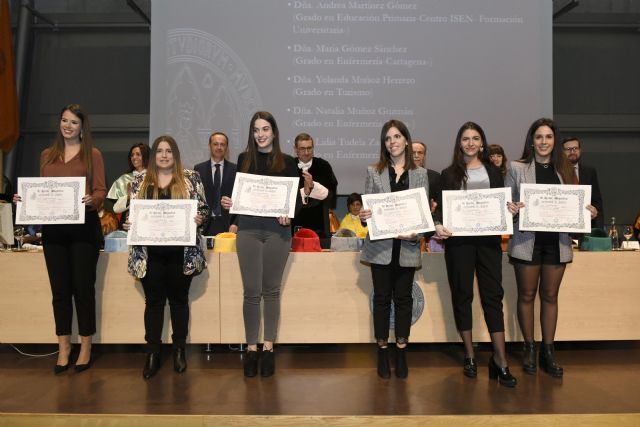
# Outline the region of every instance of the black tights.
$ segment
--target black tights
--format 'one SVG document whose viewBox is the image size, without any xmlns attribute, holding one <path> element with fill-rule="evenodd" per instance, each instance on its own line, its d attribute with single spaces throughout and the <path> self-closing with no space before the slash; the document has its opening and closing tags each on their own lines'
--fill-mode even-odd
<svg viewBox="0 0 640 427">
<path fill-rule="evenodd" d="M 554 264 L 532 265 L 514 264 L 515 272 L 518 289 L 518 320 L 525 342 L 534 342 L 534 305 L 536 293 L 540 293 L 541 309 L 540 317 L 543 342 L 547 344 L 553 343 L 556 329 L 558 313 L 558 293 L 565 269 L 565 264 Z"/>
</svg>

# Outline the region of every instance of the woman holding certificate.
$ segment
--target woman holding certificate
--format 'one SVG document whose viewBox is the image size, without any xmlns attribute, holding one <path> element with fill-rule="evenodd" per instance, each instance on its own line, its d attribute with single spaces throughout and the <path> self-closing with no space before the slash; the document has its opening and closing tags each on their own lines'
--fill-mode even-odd
<svg viewBox="0 0 640 427">
<path fill-rule="evenodd" d="M 185 350 L 189 319 L 189 289 L 193 276 L 201 272 L 206 266 L 201 244 L 201 233 L 198 229 L 194 246 L 130 246 L 127 271 L 142 281 L 145 297 L 145 308 L 144 317 L 147 358 L 143 371 L 143 378 L 148 379 L 154 376 L 160 368 L 161 337 L 164 321 L 164 310 L 167 299 L 169 302 L 172 328 L 173 356 L 174 370 L 179 374 L 187 369 Z M 197 201 L 197 215 L 193 218 L 199 229 L 204 219 L 209 217 L 209 209 L 205 200 L 203 184 L 198 173 L 188 169 L 183 169 L 177 144 L 171 136 L 164 135 L 157 138 L 152 145 L 151 152 L 152 157 L 147 166 L 147 171 L 137 176 L 131 187 L 131 199 L 189 199 Z M 131 217 L 123 224 L 126 230 L 131 229 Z"/>
<path fill-rule="evenodd" d="M 412 295 L 413 280 L 416 267 L 421 266 L 421 254 L 418 235 L 412 234 L 398 236 L 392 239 L 371 240 L 367 234 L 361 257 L 362 261 L 370 263 L 374 290 L 373 307 L 374 332 L 378 348 L 378 357 L 377 372 L 381 378 L 390 378 L 390 370 L 388 345 L 391 305 L 393 300 L 395 311 L 395 334 L 396 346 L 395 375 L 399 378 L 406 378 L 408 374 L 406 352 L 410 331 L 413 302 Z M 415 166 L 412 160 L 412 143 L 409 131 L 403 121 L 391 120 L 384 124 L 381 133 L 380 157 L 376 164 L 368 167 L 365 185 L 365 194 L 393 192 L 423 187 L 429 195 L 427 171 L 423 168 Z M 361 209 L 359 215 L 362 222 L 374 216 L 371 209 Z"/>
<path fill-rule="evenodd" d="M 537 368 L 536 347 L 534 340 L 534 305 L 536 294 L 540 293 L 541 311 L 540 317 L 543 341 L 539 357 L 540 368 L 554 377 L 563 377 L 563 368 L 556 363 L 553 345 L 557 322 L 558 310 L 558 292 L 567 263 L 572 261 L 571 239 L 568 233 L 561 232 L 519 231 L 519 224 L 516 220 L 508 249 L 510 260 L 514 267 L 518 291 L 517 311 L 519 323 L 524 340 L 523 357 L 523 370 L 529 374 L 534 374 Z M 561 144 L 556 144 L 556 125 L 551 119 L 542 118 L 535 121 L 528 130 L 521 159 L 511 162 L 505 182 L 512 190 L 512 200 L 520 201 L 520 185 L 524 183 L 543 184 L 577 184 L 577 179 L 573 168 L 564 154 Z M 588 206 L 592 219 L 598 214 L 594 207 Z M 518 202 L 518 208 L 524 207 L 524 203 Z"/>
<path fill-rule="evenodd" d="M 237 215 L 237 250 L 244 291 L 243 312 L 247 345 L 247 352 L 244 359 L 244 376 L 255 377 L 258 372 L 258 363 L 260 358 L 260 376 L 265 377 L 273 376 L 275 370 L 275 358 L 273 345 L 276 339 L 280 313 L 280 288 L 291 244 L 290 218 L 287 216 L 269 217 L 246 215 Z M 297 164 L 292 157 L 282 153 L 279 142 L 279 132 L 275 119 L 270 113 L 262 111 L 254 114 L 250 123 L 248 143 L 245 151 L 238 156 L 238 172 L 249 174 L 279 177 L 298 177 Z M 259 339 L 261 319 L 261 300 L 264 305 L 264 343 L 259 357 L 257 344 Z M 226 209 L 232 209 L 232 200 L 224 195 L 221 199 L 221 205 Z M 300 197 L 298 193 L 296 207 L 300 206 Z M 305 186 L 304 191 L 308 196 L 310 189 Z M 302 185 L 297 185 L 296 192 Z"/>
<path fill-rule="evenodd" d="M 442 225 L 442 199 L 440 195 L 438 202 L 434 220 L 436 224 L 436 234 L 445 241 L 445 258 L 456 326 L 463 341 L 465 349 L 463 372 L 465 376 L 472 378 L 478 376 L 472 337 L 472 309 L 474 278 L 474 272 L 477 277 L 485 320 L 491 337 L 494 352 L 489 362 L 489 378 L 497 378 L 500 384 L 513 388 L 518 382 L 509 371 L 506 358 L 504 330 L 502 274 L 502 265 L 501 236 L 455 236 Z M 459 129 L 454 149 L 452 164 L 442 172 L 441 178 L 442 190 L 461 190 L 484 189 L 505 187 L 501 171 L 490 162 L 488 147 L 483 129 L 474 122 L 467 122 Z M 515 205 L 511 204 L 510 210 L 515 213 Z"/>
<path fill-rule="evenodd" d="M 86 177 L 86 193 L 82 200 L 85 205 L 85 220 L 83 224 L 49 224 L 43 226 L 42 237 L 46 264 L 53 296 L 52 301 L 59 347 L 58 357 L 54 370 L 55 375 L 66 371 L 70 365 L 72 321 L 73 315 L 73 303 L 75 303 L 81 345 L 79 354 L 75 363 L 75 372 L 82 372 L 90 367 L 92 337 L 96 332 L 95 286 L 97 264 L 102 237 L 99 218 L 97 212 L 102 205 L 106 194 L 104 166 L 102 155 L 93 145 L 88 117 L 80 105 L 71 104 L 64 107 L 61 112 L 58 131 L 52 146 L 43 151 L 40 158 L 40 176 L 45 177 Z M 20 196 L 14 195 L 14 202 L 20 201 Z"/>
</svg>

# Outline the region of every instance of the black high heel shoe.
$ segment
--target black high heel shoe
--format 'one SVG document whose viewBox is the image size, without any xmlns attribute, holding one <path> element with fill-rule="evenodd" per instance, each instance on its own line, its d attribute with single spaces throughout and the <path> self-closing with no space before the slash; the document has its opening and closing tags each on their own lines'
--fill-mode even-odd
<svg viewBox="0 0 640 427">
<path fill-rule="evenodd" d="M 395 374 L 397 378 L 403 379 L 408 377 L 408 367 L 406 357 L 406 347 L 401 348 L 396 346 L 396 353 Z"/>
<path fill-rule="evenodd" d="M 92 364 L 92 360 L 90 359 L 87 363 L 83 364 L 76 364 L 74 368 L 75 372 L 78 373 L 88 370 L 90 368 Z"/>
<path fill-rule="evenodd" d="M 542 343 L 539 355 L 539 364 L 541 369 L 545 372 L 553 377 L 557 378 L 561 378 L 563 375 L 563 368 L 556 363 L 555 359 L 555 355 L 554 348 L 553 344 L 546 344 Z"/>
<path fill-rule="evenodd" d="M 377 372 L 380 377 L 384 379 L 390 379 L 390 373 L 389 354 L 388 347 L 378 347 L 378 359 Z"/>
<path fill-rule="evenodd" d="M 258 351 L 251 351 L 247 350 L 244 356 L 243 364 L 244 372 L 244 377 L 255 377 L 258 372 Z"/>
<path fill-rule="evenodd" d="M 53 370 L 55 375 L 57 375 L 66 371 L 69 369 L 70 364 L 69 362 L 65 365 L 59 365 L 57 364 L 55 365 Z"/>
<path fill-rule="evenodd" d="M 526 340 L 523 344 L 523 357 L 522 355 L 523 363 L 523 369 L 525 373 L 530 374 L 535 374 L 537 369 L 536 360 L 536 346 L 535 342 L 526 342 Z"/>
<path fill-rule="evenodd" d="M 160 367 L 160 353 L 148 353 L 146 362 L 143 371 L 143 376 L 145 379 L 149 379 L 153 377 L 158 371 Z"/>
<path fill-rule="evenodd" d="M 463 371 L 464 376 L 471 378 L 476 378 L 477 376 L 477 365 L 474 358 L 466 357 L 464 358 Z"/>
<path fill-rule="evenodd" d="M 488 366 L 489 370 L 489 378 L 493 379 L 497 379 L 500 384 L 507 387 L 515 387 L 517 383 L 517 379 L 510 373 L 508 367 L 500 368 L 496 363 L 493 356 L 490 359 Z"/>
<path fill-rule="evenodd" d="M 185 353 L 185 347 L 178 347 L 174 349 L 173 353 L 174 371 L 178 373 L 183 373 L 187 369 L 187 365 Z"/>
<path fill-rule="evenodd" d="M 260 366 L 260 375 L 265 378 L 274 375 L 275 371 L 275 354 L 273 348 L 269 350 L 263 350 L 261 355 Z"/>
</svg>

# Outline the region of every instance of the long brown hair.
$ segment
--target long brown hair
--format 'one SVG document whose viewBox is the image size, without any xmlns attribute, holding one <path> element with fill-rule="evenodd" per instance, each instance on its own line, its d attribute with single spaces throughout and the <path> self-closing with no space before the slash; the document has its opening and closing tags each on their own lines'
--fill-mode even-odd
<svg viewBox="0 0 640 427">
<path fill-rule="evenodd" d="M 405 138 L 407 143 L 405 147 L 404 157 L 405 163 L 404 169 L 406 170 L 418 168 L 413 161 L 412 141 L 410 133 L 406 125 L 401 120 L 391 119 L 384 124 L 381 130 L 381 134 L 380 138 L 381 142 L 379 159 L 375 166 L 377 172 L 380 173 L 386 168 L 392 166 L 391 156 L 386 147 L 385 142 L 388 131 L 394 126 Z"/>
<path fill-rule="evenodd" d="M 482 144 L 480 152 L 478 154 L 478 158 L 487 169 L 489 167 L 489 163 L 487 143 L 485 134 L 481 126 L 474 122 L 469 121 L 463 124 L 459 129 L 456 137 L 451 164 L 447 169 L 451 172 L 451 179 L 450 184 L 454 189 L 462 188 L 466 189 L 466 183 L 468 178 L 467 171 L 467 165 L 465 161 L 461 141 L 463 134 L 466 130 L 474 130 L 480 135 Z"/>
<path fill-rule="evenodd" d="M 64 154 L 65 144 L 60 125 L 64 112 L 69 111 L 78 117 L 81 122 L 81 131 L 79 137 L 81 144 L 80 155 L 87 169 L 87 178 L 91 184 L 93 169 L 92 160 L 93 142 L 90 127 L 89 118 L 82 106 L 75 104 L 69 104 L 61 109 L 58 122 L 58 127 L 56 135 L 47 156 L 40 166 L 40 174 L 42 175 L 45 166 L 53 163 L 59 159 L 64 161 Z"/>
<path fill-rule="evenodd" d="M 554 136 L 554 146 L 551 155 L 551 161 L 555 170 L 562 178 L 564 184 L 577 184 L 578 182 L 574 169 L 568 160 L 562 148 L 561 140 L 558 136 L 557 128 L 555 123 L 552 119 L 546 118 L 540 118 L 533 123 L 527 132 L 525 143 L 522 155 L 518 161 L 524 163 L 531 163 L 535 161 L 534 139 L 535 133 L 540 127 L 545 126 L 549 127 L 552 131 Z"/>
<path fill-rule="evenodd" d="M 257 166 L 257 144 L 255 140 L 254 133 L 255 122 L 260 119 L 267 121 L 271 126 L 274 137 L 272 143 L 272 149 L 268 156 L 268 164 L 270 172 L 281 172 L 285 167 L 285 157 L 281 150 L 279 142 L 279 131 L 275 119 L 271 113 L 264 111 L 258 111 L 253 116 L 250 122 L 249 134 L 245 157 L 241 166 L 241 172 L 248 172 Z"/>
<path fill-rule="evenodd" d="M 190 198 L 185 180 L 184 170 L 182 166 L 179 149 L 175 140 L 170 135 L 162 135 L 154 140 L 151 149 L 151 156 L 147 166 L 147 171 L 139 189 L 138 198 L 147 199 L 148 188 L 152 187 L 152 199 L 158 199 L 158 170 L 155 157 L 158 147 L 161 142 L 167 142 L 172 151 L 174 162 L 172 173 L 172 179 L 169 185 L 170 193 L 172 199 L 185 199 Z"/>
</svg>

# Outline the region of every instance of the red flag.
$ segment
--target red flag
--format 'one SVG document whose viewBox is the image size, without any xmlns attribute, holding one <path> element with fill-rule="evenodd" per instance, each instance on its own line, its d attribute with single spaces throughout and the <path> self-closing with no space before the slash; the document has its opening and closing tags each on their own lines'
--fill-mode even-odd
<svg viewBox="0 0 640 427">
<path fill-rule="evenodd" d="M 19 134 L 19 125 L 18 108 L 15 79 L 13 47 L 12 46 L 11 21 L 8 0 L 0 0 L 0 149 L 4 151 L 10 150 L 17 141 Z"/>
</svg>

